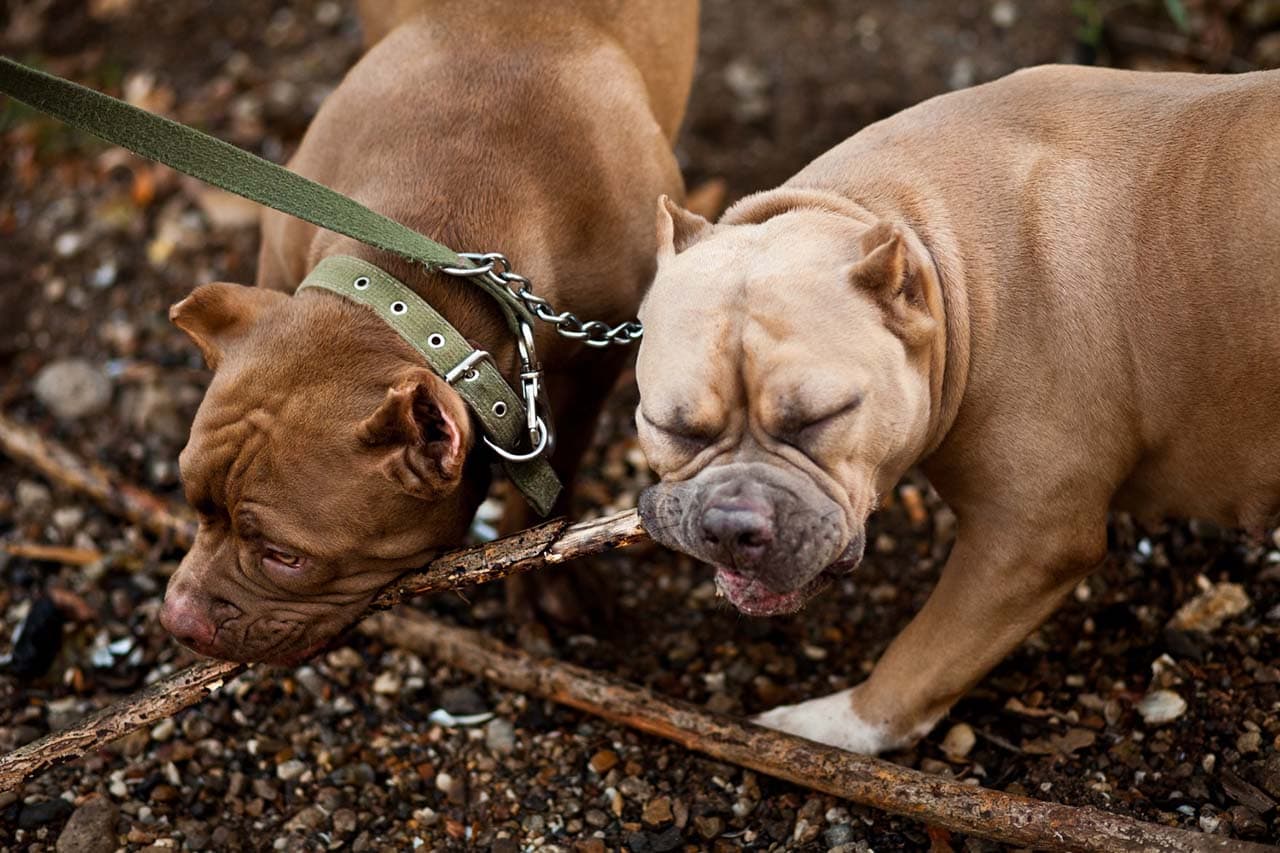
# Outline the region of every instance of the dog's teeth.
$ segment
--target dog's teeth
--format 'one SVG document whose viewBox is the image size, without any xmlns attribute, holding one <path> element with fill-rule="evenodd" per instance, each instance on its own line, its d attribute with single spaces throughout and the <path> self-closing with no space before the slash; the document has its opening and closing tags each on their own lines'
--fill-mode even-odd
<svg viewBox="0 0 1280 853">
<path fill-rule="evenodd" d="M 724 591 L 717 585 L 715 588 L 715 597 L 719 598 L 724 596 Z"/>
</svg>

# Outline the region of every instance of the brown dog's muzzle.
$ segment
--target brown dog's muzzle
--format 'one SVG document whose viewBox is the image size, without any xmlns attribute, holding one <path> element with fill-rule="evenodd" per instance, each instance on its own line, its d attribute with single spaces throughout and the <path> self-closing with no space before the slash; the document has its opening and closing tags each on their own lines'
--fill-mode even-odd
<svg viewBox="0 0 1280 853">
<path fill-rule="evenodd" d="M 170 591 L 166 596 L 160 614 L 161 625 L 181 644 L 203 655 L 212 655 L 217 626 L 211 616 L 212 609 L 207 603 L 200 601 L 191 593 Z"/>
</svg>

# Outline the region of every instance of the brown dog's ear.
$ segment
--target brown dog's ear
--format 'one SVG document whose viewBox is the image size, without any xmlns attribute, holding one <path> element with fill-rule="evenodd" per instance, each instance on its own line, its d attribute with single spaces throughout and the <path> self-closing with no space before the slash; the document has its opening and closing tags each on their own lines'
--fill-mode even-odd
<svg viewBox="0 0 1280 853">
<path fill-rule="evenodd" d="M 933 332 L 936 325 L 925 301 L 921 272 L 901 230 L 891 223 L 880 221 L 863 233 L 858 241 L 863 258 L 847 267 L 846 273 L 850 283 L 875 295 L 885 308 L 890 328 L 910 346 L 920 346 Z"/>
<path fill-rule="evenodd" d="M 429 370 L 419 368 L 411 371 L 390 388 L 378 409 L 361 423 L 357 430 L 357 438 L 368 447 L 388 451 L 382 465 L 383 471 L 409 494 L 426 499 L 437 497 L 460 482 L 466 457 L 472 446 L 473 436 L 466 406 L 460 395 L 444 381 Z"/>
<path fill-rule="evenodd" d="M 186 333 L 200 349 L 210 369 L 216 369 L 229 345 L 255 323 L 268 308 L 288 298 L 284 293 L 263 288 L 227 283 L 213 283 L 199 286 L 187 297 L 170 308 L 169 319 Z"/>
<path fill-rule="evenodd" d="M 659 258 L 666 258 L 681 252 L 710 235 L 715 227 L 705 218 L 681 207 L 665 194 L 659 197 L 657 215 L 657 253 Z"/>
</svg>

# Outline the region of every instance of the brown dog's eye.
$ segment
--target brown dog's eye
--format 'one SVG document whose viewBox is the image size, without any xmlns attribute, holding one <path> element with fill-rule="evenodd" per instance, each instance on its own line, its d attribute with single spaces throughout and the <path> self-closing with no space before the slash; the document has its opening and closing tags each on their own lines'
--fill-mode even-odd
<svg viewBox="0 0 1280 853">
<path fill-rule="evenodd" d="M 269 547 L 265 549 L 264 561 L 269 566 L 274 563 L 287 569 L 294 570 L 301 568 L 304 562 L 304 557 L 279 550 Z"/>
</svg>

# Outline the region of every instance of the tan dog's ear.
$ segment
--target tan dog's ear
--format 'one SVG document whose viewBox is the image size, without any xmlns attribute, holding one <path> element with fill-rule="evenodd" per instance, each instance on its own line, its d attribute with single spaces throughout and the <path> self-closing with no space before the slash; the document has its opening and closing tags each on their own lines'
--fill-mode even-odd
<svg viewBox="0 0 1280 853">
<path fill-rule="evenodd" d="M 936 325 L 925 301 L 920 270 L 901 230 L 890 222 L 880 221 L 863 233 L 859 240 L 862 259 L 846 268 L 846 274 L 851 284 L 872 293 L 883 304 L 890 328 L 910 346 L 920 346 L 934 333 Z"/>
<path fill-rule="evenodd" d="M 228 283 L 214 283 L 199 286 L 187 297 L 170 307 L 169 320 L 183 330 L 200 349 L 210 369 L 216 369 L 229 345 L 255 323 L 268 308 L 288 298 L 286 294 L 268 289 Z"/>
<path fill-rule="evenodd" d="M 715 227 L 705 218 L 681 207 L 665 194 L 659 197 L 657 215 L 657 254 L 660 259 L 669 257 L 681 252 L 710 235 Z"/>
<path fill-rule="evenodd" d="M 473 439 L 469 416 L 464 401 L 449 385 L 429 370 L 419 368 L 411 371 L 388 390 L 387 395 L 376 411 L 362 422 L 357 429 L 357 437 L 365 446 L 389 452 L 382 465 L 384 473 L 411 495 L 425 499 L 438 497 L 459 482 Z"/>
</svg>

